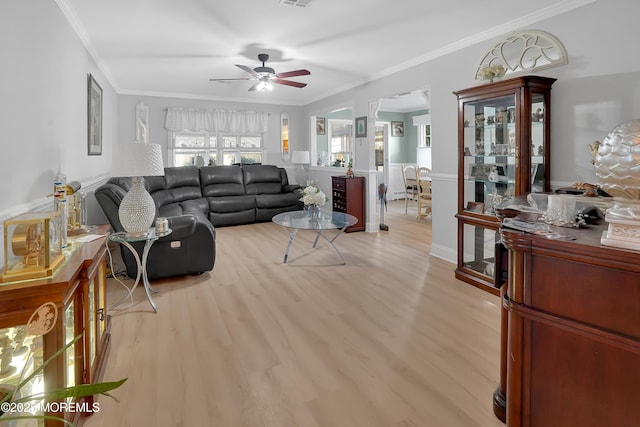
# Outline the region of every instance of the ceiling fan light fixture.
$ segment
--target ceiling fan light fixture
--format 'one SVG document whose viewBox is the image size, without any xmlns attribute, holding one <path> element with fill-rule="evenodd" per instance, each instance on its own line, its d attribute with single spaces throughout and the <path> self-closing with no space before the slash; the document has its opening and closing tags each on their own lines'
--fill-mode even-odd
<svg viewBox="0 0 640 427">
<path fill-rule="evenodd" d="M 273 88 L 273 86 L 271 82 L 267 80 L 262 80 L 257 84 L 256 89 L 258 91 L 271 91 Z"/>
<path fill-rule="evenodd" d="M 211 81 L 253 80 L 258 82 L 250 87 L 248 91 L 271 91 L 273 88 L 273 84 L 276 84 L 300 88 L 307 86 L 307 84 L 289 80 L 290 77 L 306 76 L 311 74 L 308 70 L 304 69 L 294 70 L 280 73 L 276 73 L 273 68 L 265 66 L 265 62 L 269 60 L 269 55 L 263 53 L 258 55 L 258 59 L 262 62 L 262 66 L 254 68 L 253 69 L 245 65 L 235 64 L 236 66 L 250 75 L 249 77 L 241 78 L 213 79 L 208 79 Z"/>
</svg>

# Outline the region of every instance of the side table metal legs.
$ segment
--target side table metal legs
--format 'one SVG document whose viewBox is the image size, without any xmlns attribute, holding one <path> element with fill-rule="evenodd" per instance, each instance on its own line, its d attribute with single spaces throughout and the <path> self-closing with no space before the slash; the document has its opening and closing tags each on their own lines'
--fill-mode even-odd
<svg viewBox="0 0 640 427">
<path fill-rule="evenodd" d="M 124 245 L 131 251 L 136 261 L 138 272 L 135 282 L 134 281 L 133 289 L 135 289 L 139 282 L 142 276 L 143 285 L 147 298 L 154 312 L 158 312 L 157 307 L 151 296 L 151 292 L 157 293 L 159 291 L 152 287 L 148 279 L 147 270 L 147 260 L 149 251 L 155 240 L 146 240 L 143 252 L 142 261 L 140 258 L 136 250 L 130 243 L 125 241 L 121 242 Z"/>
</svg>

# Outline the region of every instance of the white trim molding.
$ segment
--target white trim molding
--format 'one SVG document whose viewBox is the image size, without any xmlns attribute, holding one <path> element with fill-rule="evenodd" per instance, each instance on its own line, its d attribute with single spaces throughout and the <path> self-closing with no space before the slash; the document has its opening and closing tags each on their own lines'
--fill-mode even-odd
<svg viewBox="0 0 640 427">
<path fill-rule="evenodd" d="M 475 80 L 483 80 L 481 70 L 492 66 L 501 65 L 505 68 L 505 76 L 512 76 L 568 64 L 568 58 L 566 50 L 560 41 L 552 35 L 546 32 L 535 30 L 524 30 L 509 34 L 494 45 L 484 54 L 477 67 L 475 75 Z"/>
</svg>

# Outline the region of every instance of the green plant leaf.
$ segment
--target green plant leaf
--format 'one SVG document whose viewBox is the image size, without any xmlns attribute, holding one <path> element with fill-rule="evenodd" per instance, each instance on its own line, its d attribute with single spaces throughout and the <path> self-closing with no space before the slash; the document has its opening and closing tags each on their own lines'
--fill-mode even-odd
<svg viewBox="0 0 640 427">
<path fill-rule="evenodd" d="M 99 394 L 104 394 L 110 396 L 106 392 L 110 391 L 119 387 L 127 381 L 127 377 L 118 381 L 110 382 L 104 382 L 92 384 L 83 384 L 55 389 L 22 398 L 16 399 L 13 402 L 23 402 L 33 400 L 45 399 L 48 401 L 56 401 L 71 397 L 73 398 L 91 396 Z"/>
</svg>

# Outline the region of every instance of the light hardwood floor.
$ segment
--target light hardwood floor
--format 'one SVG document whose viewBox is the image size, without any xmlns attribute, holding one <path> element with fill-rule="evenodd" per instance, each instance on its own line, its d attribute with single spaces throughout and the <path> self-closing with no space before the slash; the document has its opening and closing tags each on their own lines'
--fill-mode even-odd
<svg viewBox="0 0 640 427">
<path fill-rule="evenodd" d="M 499 299 L 453 278 L 454 265 L 428 255 L 431 238 L 431 220 L 416 221 L 415 215 L 404 215 L 404 201 L 391 202 L 385 219 L 389 232 L 344 234 L 335 241 L 348 264 L 334 265 L 340 260 L 327 244 L 309 254 L 313 234 L 300 231 L 293 248 L 290 265 L 281 263 L 288 237 L 280 227 L 267 223 L 217 229 L 217 256 L 214 271 L 203 275 L 154 282 L 159 313 L 153 314 L 141 288 L 135 291 L 133 307 L 112 312 L 112 345 L 103 380 L 128 378 L 128 382 L 114 393 L 121 402 L 100 396 L 100 411 L 85 422 L 85 426 L 348 427 L 503 427 L 492 413 L 491 400 L 499 375 Z M 123 292 L 111 279 L 109 283 L 112 301 Z"/>
</svg>

